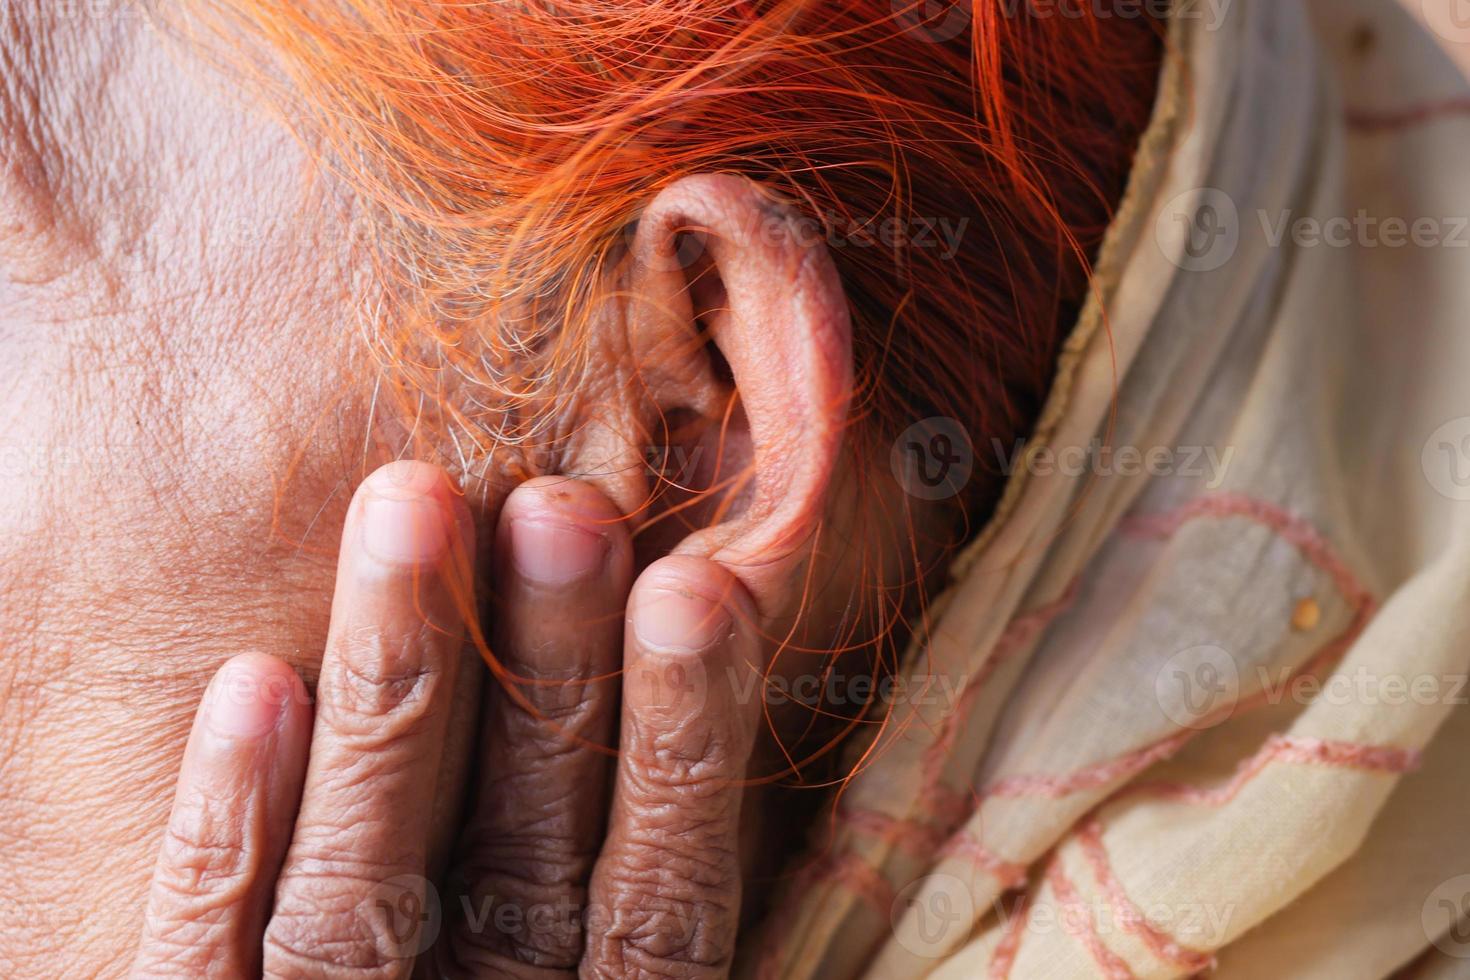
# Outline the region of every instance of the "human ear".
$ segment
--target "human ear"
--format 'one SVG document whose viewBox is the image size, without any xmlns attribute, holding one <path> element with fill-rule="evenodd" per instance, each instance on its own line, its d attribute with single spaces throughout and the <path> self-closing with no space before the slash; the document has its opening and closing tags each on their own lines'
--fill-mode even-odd
<svg viewBox="0 0 1470 980">
<path fill-rule="evenodd" d="M 822 520 L 843 441 L 853 380 L 851 332 L 846 298 L 819 224 L 803 217 L 754 182 L 724 173 L 686 176 L 656 194 L 630 236 L 625 348 L 641 393 L 638 419 L 649 445 L 658 445 L 666 492 L 647 517 L 666 525 L 648 537 L 675 553 L 711 557 L 734 570 L 765 612 L 775 612 L 793 566 L 801 561 Z"/>
</svg>

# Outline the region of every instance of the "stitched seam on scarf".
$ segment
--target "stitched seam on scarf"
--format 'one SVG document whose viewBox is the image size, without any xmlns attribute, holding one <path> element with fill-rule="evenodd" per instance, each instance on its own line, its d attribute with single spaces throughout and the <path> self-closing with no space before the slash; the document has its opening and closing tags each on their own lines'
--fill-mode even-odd
<svg viewBox="0 0 1470 980">
<path fill-rule="evenodd" d="M 1400 130 L 1442 119 L 1470 115 L 1470 96 L 1461 96 L 1432 102 L 1391 109 L 1349 108 L 1346 113 L 1346 123 L 1352 129 L 1369 132 L 1380 132 Z"/>
<path fill-rule="evenodd" d="M 938 829 L 919 821 L 899 818 L 874 810 L 855 810 L 843 812 L 843 823 L 854 831 L 879 840 L 915 857 L 925 857 L 943 842 L 943 835 Z"/>
<path fill-rule="evenodd" d="M 1204 806 L 1221 806 L 1233 800 L 1250 781 L 1273 762 L 1280 762 L 1362 770 L 1368 772 L 1403 774 L 1419 768 L 1421 752 L 1390 746 L 1378 746 L 1297 736 L 1272 735 L 1255 755 L 1241 763 L 1232 777 L 1225 785 L 1208 789 L 1187 784 L 1161 782 L 1136 786 L 1128 791 L 1128 795 L 1140 794 Z"/>
<path fill-rule="evenodd" d="M 1140 515 L 1124 519 L 1118 527 L 1121 533 L 1166 538 L 1178 532 L 1185 523 L 1201 517 L 1221 518 L 1244 517 L 1265 526 L 1296 547 L 1313 564 L 1329 575 L 1340 592 L 1353 605 L 1374 601 L 1371 594 L 1323 535 L 1306 520 L 1269 501 L 1239 493 L 1227 492 L 1204 495 L 1192 499 L 1174 510 L 1152 515 Z"/>
<path fill-rule="evenodd" d="M 1003 934 L 994 951 L 987 971 L 989 980 L 1008 980 L 1030 917 L 1033 900 L 1032 894 L 1028 892 L 1023 894 L 1012 910 L 1011 917 Z"/>
<path fill-rule="evenodd" d="M 774 980 L 781 974 L 782 958 L 796 915 L 795 903 L 819 886 L 843 887 L 868 904 L 881 921 L 887 918 L 896 897 L 891 885 L 882 874 L 854 853 L 840 856 L 827 856 L 813 863 L 797 874 L 788 895 L 782 905 L 783 913 L 772 917 L 773 925 L 764 942 L 764 949 L 754 970 L 757 980 Z"/>
<path fill-rule="evenodd" d="M 1102 825 L 1095 819 L 1090 819 L 1076 832 L 1076 837 L 1112 907 L 1116 919 L 1130 932 L 1138 936 L 1159 959 L 1194 973 L 1214 965 L 1214 957 L 1208 953 L 1185 946 L 1153 925 L 1128 895 L 1126 890 L 1113 871 L 1102 836 Z"/>
<path fill-rule="evenodd" d="M 973 834 L 963 828 L 942 845 L 937 854 L 943 857 L 956 857 L 968 860 L 978 869 L 989 873 L 998 879 L 1004 890 L 1009 890 L 1023 883 L 1027 874 L 1028 866 L 1022 863 L 1006 860 L 990 850 Z"/>
<path fill-rule="evenodd" d="M 1228 785 L 1210 791 L 1180 784 L 1158 784 L 1138 787 L 1135 791 L 1215 807 L 1230 802 L 1250 780 L 1275 761 L 1398 774 L 1415 770 L 1421 762 L 1420 752 L 1388 746 L 1375 746 L 1313 738 L 1273 735 L 1253 757 L 1242 764 Z M 1154 926 L 1130 898 L 1114 872 L 1102 836 L 1102 825 L 1093 817 L 1077 829 L 1075 836 L 1118 920 L 1129 931 L 1138 936 L 1158 958 L 1194 973 L 1214 965 L 1214 958 L 1206 952 L 1186 947 Z"/>
<path fill-rule="evenodd" d="M 886 878 L 858 855 L 848 854 L 833 859 L 829 867 L 817 877 L 819 881 L 841 884 L 866 901 L 882 921 L 887 919 L 895 897 L 892 887 Z"/>
<path fill-rule="evenodd" d="M 1376 601 L 1320 533 L 1308 523 L 1272 503 L 1241 494 L 1225 493 L 1197 498 L 1172 511 L 1124 519 L 1119 526 L 1120 533 L 1167 540 L 1193 519 L 1240 517 L 1252 520 L 1277 533 L 1332 579 L 1336 588 L 1356 609 L 1348 628 L 1304 664 L 1298 674 L 1315 671 L 1343 654 L 1371 618 Z M 1017 617 L 1007 625 L 981 672 L 968 684 L 955 711 L 946 718 L 940 736 L 924 753 L 924 792 L 938 798 L 950 790 L 942 783 L 943 756 L 951 749 L 988 677 L 1000 664 L 1020 649 L 1076 601 L 1076 580 L 1059 599 Z M 980 795 L 1062 797 L 1136 775 L 1158 761 L 1171 757 L 1200 731 L 1186 730 L 1117 758 L 1062 776 L 1017 776 L 998 781 Z M 871 905 L 881 919 L 893 900 L 893 889 L 883 874 L 857 854 L 846 854 L 815 870 L 815 884 L 841 884 Z M 851 811 L 843 818 L 855 831 L 868 833 L 914 856 L 923 857 L 936 841 L 939 830 L 916 820 L 895 818 L 875 811 Z M 963 827 L 941 847 L 940 854 L 966 857 L 979 868 L 996 876 L 1007 889 L 1024 881 L 1027 865 L 1005 859 L 986 848 L 975 835 Z M 1301 738 L 1283 760 L 1335 764 L 1334 758 L 1354 758 L 1367 763 L 1391 758 L 1375 753 L 1407 751 L 1336 743 L 1337 751 Z M 1227 709 L 1235 714 L 1265 700 L 1266 690 Z M 956 804 L 974 813 L 974 800 L 952 798 L 942 802 L 941 810 Z M 1369 764 L 1358 768 L 1383 768 Z"/>
<path fill-rule="evenodd" d="M 1233 492 L 1197 498 L 1170 512 L 1126 519 L 1120 525 L 1120 533 L 1167 539 L 1192 519 L 1243 517 L 1265 526 L 1299 550 L 1303 556 L 1329 576 L 1345 599 L 1356 608 L 1353 619 L 1341 635 L 1329 642 L 1295 673 L 1309 675 L 1342 655 L 1366 625 L 1376 606 L 1376 601 L 1321 534 L 1307 522 L 1269 502 Z M 1151 765 L 1172 756 L 1200 731 L 1185 730 L 1127 754 L 1062 775 L 1022 775 L 1003 778 L 982 791 L 980 796 L 1059 798 L 1131 777 Z M 1247 700 L 1223 706 L 1221 718 L 1241 713 L 1266 701 L 1269 692 L 1262 690 Z"/>
<path fill-rule="evenodd" d="M 1105 945 L 1098 933 L 1092 916 L 1061 866 L 1061 857 L 1059 853 L 1053 858 L 1046 875 L 1059 904 L 1062 924 L 1065 930 L 1081 942 L 1109 980 L 1134 980 L 1134 974 L 1126 963 Z"/>
<path fill-rule="evenodd" d="M 949 831 L 967 818 L 975 803 L 969 794 L 952 790 L 943 783 L 943 768 L 964 724 L 992 674 L 1003 663 L 1021 651 L 1076 601 L 1079 580 L 1074 580 L 1059 598 L 1016 617 L 1006 626 L 981 670 L 967 683 L 954 710 L 943 720 L 939 737 L 923 752 L 920 798 L 931 801 L 942 827 L 936 827 L 919 820 L 895 817 L 875 810 L 845 810 L 842 821 L 856 832 L 866 834 L 916 857 L 927 857 L 940 847 Z M 986 850 L 971 834 L 949 840 L 942 852 L 969 859 L 978 868 L 996 875 L 1007 889 L 1025 877 L 1026 866 L 1005 859 Z"/>
<path fill-rule="evenodd" d="M 1060 799 L 1084 790 L 1096 788 L 1130 778 L 1157 762 L 1170 758 L 1197 732 L 1188 730 L 1124 755 L 1063 775 L 1018 775 L 1000 780 L 985 789 L 981 795 L 1002 798 L 1038 797 Z"/>
<path fill-rule="evenodd" d="M 924 794 L 930 795 L 943 784 L 943 769 L 975 703 L 983 692 L 989 679 L 1000 666 L 1023 650 L 1074 604 L 1079 590 L 1080 578 L 1073 580 L 1058 598 L 1012 620 L 1002 633 L 982 668 L 967 684 L 956 707 L 944 721 L 940 735 L 925 751 L 922 760 Z"/>
</svg>

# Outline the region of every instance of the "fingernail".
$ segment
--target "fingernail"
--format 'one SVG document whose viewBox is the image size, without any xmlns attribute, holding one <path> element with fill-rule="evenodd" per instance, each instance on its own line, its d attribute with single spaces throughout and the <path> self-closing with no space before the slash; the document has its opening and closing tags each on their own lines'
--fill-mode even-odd
<svg viewBox="0 0 1470 980">
<path fill-rule="evenodd" d="M 520 520 L 511 522 L 510 532 L 512 560 L 518 572 L 527 579 L 540 585 L 557 587 L 564 586 L 589 578 L 601 569 L 608 551 L 608 541 L 601 535 L 571 526 L 532 520 Z"/>
<path fill-rule="evenodd" d="M 448 544 L 448 517 L 439 501 L 430 496 L 411 497 L 370 497 L 363 503 L 364 546 L 373 557 L 390 564 L 414 564 L 437 560 L 445 551 Z"/>
<path fill-rule="evenodd" d="M 719 602 L 692 592 L 675 588 L 655 587 L 637 591 L 632 615 L 634 632 L 644 645 L 664 651 L 692 653 L 704 650 L 730 633 L 731 616 Z"/>
<path fill-rule="evenodd" d="M 281 707 L 289 693 L 284 683 L 277 685 L 270 679 L 279 675 L 262 673 L 233 661 L 219 671 L 211 682 L 205 701 L 205 721 L 213 732 L 227 738 L 259 738 L 274 729 L 281 712 Z"/>
</svg>

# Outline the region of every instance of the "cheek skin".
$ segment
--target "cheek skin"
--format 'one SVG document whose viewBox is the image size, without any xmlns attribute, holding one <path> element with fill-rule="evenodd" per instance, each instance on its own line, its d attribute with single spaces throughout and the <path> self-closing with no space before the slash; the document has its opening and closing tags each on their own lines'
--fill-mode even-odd
<svg viewBox="0 0 1470 980">
<path fill-rule="evenodd" d="M 117 21 L 68 17 L 68 31 L 111 32 L 88 40 L 36 29 L 32 36 L 77 46 L 40 64 L 26 51 L 13 61 L 35 89 L 41 119 L 31 137 L 56 139 L 67 165 L 46 169 L 50 181 L 19 188 L 0 174 L 0 213 L 19 215 L 20 228 L 0 221 L 0 466 L 0 779 L 0 846 L 8 884 L 0 903 L 0 976 L 117 976 L 124 972 L 137 939 L 146 888 L 194 710 L 212 672 L 234 655 L 255 650 L 282 656 L 311 681 L 323 651 L 338 534 L 351 489 L 371 468 L 370 394 L 357 321 L 363 278 L 350 249 L 334 235 L 341 208 L 292 142 L 231 97 L 214 98 L 204 66 L 180 70 L 181 52 Z M 22 2 L 20 36 L 46 5 Z M 0 158 L 5 158 L 12 133 L 0 132 Z M 52 220 L 79 212 L 95 221 Z"/>
<path fill-rule="evenodd" d="M 0 783 L 0 834 L 13 884 L 10 900 L 0 902 L 0 962 L 6 975 L 29 975 L 23 964 L 31 956 L 45 975 L 114 975 L 109 958 L 126 959 L 138 934 L 146 890 L 194 711 L 211 674 L 228 658 L 246 650 L 285 652 L 304 677 L 313 680 L 319 668 L 333 577 L 325 561 L 261 557 L 271 551 L 241 528 L 232 582 L 208 570 L 222 563 L 179 539 L 175 553 L 179 565 L 196 573 L 97 601 L 97 592 L 52 580 L 40 629 L 10 634 L 0 656 L 7 678 L 0 718 L 0 753 L 6 760 Z M 441 765 L 434 817 L 435 860 L 444 863 L 458 806 L 452 788 L 464 785 L 478 699 L 476 670 L 455 690 L 455 711 Z M 0 595 L 0 608 L 10 609 L 35 600 L 12 589 Z M 65 957 L 58 961 L 54 943 L 65 943 Z M 131 526 L 140 527 L 146 516 L 137 513 Z"/>
</svg>

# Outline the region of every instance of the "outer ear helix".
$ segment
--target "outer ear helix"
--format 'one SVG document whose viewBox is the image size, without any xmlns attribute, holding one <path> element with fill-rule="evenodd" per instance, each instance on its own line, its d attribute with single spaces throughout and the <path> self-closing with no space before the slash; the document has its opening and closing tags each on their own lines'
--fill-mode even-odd
<svg viewBox="0 0 1470 980">
<path fill-rule="evenodd" d="M 825 242 L 797 212 L 777 202 L 756 184 L 733 175 L 711 174 L 687 177 L 659 192 L 639 221 L 631 249 L 633 306 L 628 319 L 629 349 L 637 364 L 652 367 L 649 393 L 660 411 L 687 409 L 710 415 L 727 408 L 730 381 L 717 377 L 704 344 L 712 342 L 729 371 L 748 425 L 753 485 L 742 511 L 731 519 L 688 535 L 675 551 L 713 557 L 738 570 L 760 603 L 765 586 L 774 587 L 820 522 L 845 430 L 852 384 L 851 330 L 846 298 Z M 717 275 L 726 305 L 696 318 L 691 276 Z"/>
</svg>

